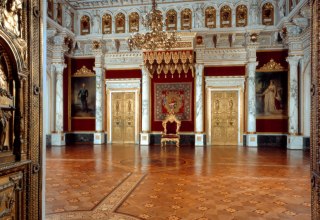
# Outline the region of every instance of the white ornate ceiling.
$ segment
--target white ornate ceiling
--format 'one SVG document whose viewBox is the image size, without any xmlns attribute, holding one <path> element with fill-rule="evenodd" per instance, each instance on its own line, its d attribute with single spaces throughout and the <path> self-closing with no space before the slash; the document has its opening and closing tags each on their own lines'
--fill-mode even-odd
<svg viewBox="0 0 320 220">
<path fill-rule="evenodd" d="M 100 8 L 109 7 L 130 6 L 147 5 L 151 5 L 152 1 L 153 0 L 65 0 L 75 9 L 83 9 Z M 196 3 L 204 3 L 208 1 L 198 0 L 194 1 L 190 0 L 156 0 L 157 3 L 160 4 L 183 3 L 181 2 Z M 227 3 L 234 4 L 238 2 L 259 2 L 262 0 L 213 0 L 209 2 L 212 4 L 218 4 Z"/>
</svg>

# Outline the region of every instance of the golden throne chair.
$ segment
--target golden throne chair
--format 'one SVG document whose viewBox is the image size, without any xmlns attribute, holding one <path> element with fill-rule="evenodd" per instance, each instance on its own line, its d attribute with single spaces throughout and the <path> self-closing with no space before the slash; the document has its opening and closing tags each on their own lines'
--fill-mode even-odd
<svg viewBox="0 0 320 220">
<path fill-rule="evenodd" d="M 164 129 L 164 130 L 161 136 L 161 147 L 167 144 L 165 143 L 170 141 L 175 143 L 178 148 L 179 146 L 180 140 L 179 129 L 180 131 L 181 122 L 182 121 L 178 120 L 174 114 L 168 114 L 164 120 L 163 119 L 162 125 Z"/>
</svg>

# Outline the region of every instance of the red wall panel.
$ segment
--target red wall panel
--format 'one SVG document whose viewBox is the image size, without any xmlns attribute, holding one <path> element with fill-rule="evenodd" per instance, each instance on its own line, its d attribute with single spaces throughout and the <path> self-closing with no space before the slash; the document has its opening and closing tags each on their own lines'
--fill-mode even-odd
<svg viewBox="0 0 320 220">
<path fill-rule="evenodd" d="M 161 77 L 159 79 L 156 75 L 155 77 L 151 79 L 151 127 L 152 131 L 163 131 L 162 122 L 160 121 L 155 121 L 154 118 L 154 113 L 155 109 L 154 102 L 154 83 L 171 83 L 188 82 L 192 82 L 192 87 L 191 108 L 191 121 L 182 121 L 181 124 L 180 131 L 183 132 L 194 132 L 194 79 L 191 74 L 191 72 L 189 72 L 186 78 L 184 73 L 181 74 L 180 78 L 179 78 L 177 73 L 174 74 L 174 78 L 171 78 L 171 74 L 168 74 L 167 78 L 165 78 L 163 73 L 160 74 Z"/>
<path fill-rule="evenodd" d="M 205 67 L 204 70 L 204 75 L 207 76 L 244 76 L 246 71 L 245 66 L 214 66 L 212 67 Z"/>
<path fill-rule="evenodd" d="M 286 60 L 286 59 L 288 56 L 288 51 L 286 50 L 283 50 L 279 51 L 268 51 L 264 52 L 264 51 L 257 52 L 257 56 L 258 66 L 256 67 L 257 69 L 261 68 L 264 64 L 268 63 L 271 59 L 274 59 L 275 62 L 280 63 L 283 67 L 288 68 L 288 64 Z"/>
<path fill-rule="evenodd" d="M 287 133 L 288 131 L 288 119 L 257 119 L 256 122 L 256 131 L 259 132 L 276 132 Z"/>
<path fill-rule="evenodd" d="M 72 118 L 71 121 L 71 130 L 74 131 L 95 131 L 95 119 L 86 119 Z"/>
<path fill-rule="evenodd" d="M 106 70 L 105 73 L 105 78 L 108 79 L 125 78 L 141 78 L 142 76 L 141 70 L 139 69 L 133 69 L 129 70 Z"/>
</svg>

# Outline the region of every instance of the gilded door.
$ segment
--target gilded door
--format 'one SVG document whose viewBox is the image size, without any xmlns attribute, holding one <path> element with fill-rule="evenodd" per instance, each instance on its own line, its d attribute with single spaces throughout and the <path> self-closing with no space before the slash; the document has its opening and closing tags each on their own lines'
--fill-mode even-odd
<svg viewBox="0 0 320 220">
<path fill-rule="evenodd" d="M 112 143 L 135 143 L 135 93 L 131 92 L 118 92 L 116 93 L 112 93 L 112 110 L 111 114 L 112 120 L 112 125 L 111 129 L 112 137 Z"/>
<path fill-rule="evenodd" d="M 239 133 L 238 126 L 238 91 L 212 91 L 211 98 L 211 145 L 238 145 L 238 131 Z"/>
</svg>

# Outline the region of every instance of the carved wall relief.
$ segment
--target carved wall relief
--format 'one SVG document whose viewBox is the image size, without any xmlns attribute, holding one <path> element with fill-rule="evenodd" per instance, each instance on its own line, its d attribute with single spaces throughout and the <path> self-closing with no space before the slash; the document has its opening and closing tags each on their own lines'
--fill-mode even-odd
<svg viewBox="0 0 320 220">
<path fill-rule="evenodd" d="M 102 18 L 102 33 L 105 34 L 111 34 L 112 32 L 112 18 L 110 14 L 105 14 Z"/>
<path fill-rule="evenodd" d="M 173 9 L 169 10 L 166 14 L 166 30 L 177 30 L 177 12 Z"/>
<path fill-rule="evenodd" d="M 262 7 L 262 24 L 265 25 L 274 25 L 274 8 L 272 4 L 270 3 L 265 3 Z"/>
<path fill-rule="evenodd" d="M 205 27 L 210 28 L 215 28 L 216 26 L 216 9 L 213 7 L 208 7 L 207 9 L 206 7 L 205 14 Z"/>
<path fill-rule="evenodd" d="M 247 26 L 248 16 L 248 11 L 246 6 L 244 5 L 239 5 L 236 9 L 236 26 L 239 27 L 243 27 Z"/>
<path fill-rule="evenodd" d="M 20 0 L 3 0 L 1 1 L 0 14 L 0 18 L 1 26 L 3 27 L 9 32 L 17 36 L 21 36 L 21 31 L 22 11 L 22 1 Z"/>
<path fill-rule="evenodd" d="M 184 9 L 181 13 L 181 30 L 190 30 L 192 27 L 192 13 L 190 9 Z"/>
<path fill-rule="evenodd" d="M 130 33 L 134 32 L 138 32 L 139 30 L 139 14 L 136 12 L 134 12 L 130 14 L 129 17 L 129 31 Z"/>
<path fill-rule="evenodd" d="M 52 20 L 54 16 L 54 4 L 53 0 L 48 0 L 48 4 L 47 8 L 48 12 L 47 10 L 48 18 L 49 16 Z"/>
<path fill-rule="evenodd" d="M 220 11 L 220 26 L 221 28 L 230 27 L 232 26 L 232 11 L 230 7 L 226 5 L 222 7 Z"/>
<path fill-rule="evenodd" d="M 125 33 L 125 15 L 122 13 L 118 13 L 116 16 L 116 33 Z"/>
<path fill-rule="evenodd" d="M 85 15 L 81 17 L 80 24 L 80 29 L 81 35 L 91 34 L 90 33 L 90 20 L 89 16 Z"/>
</svg>

